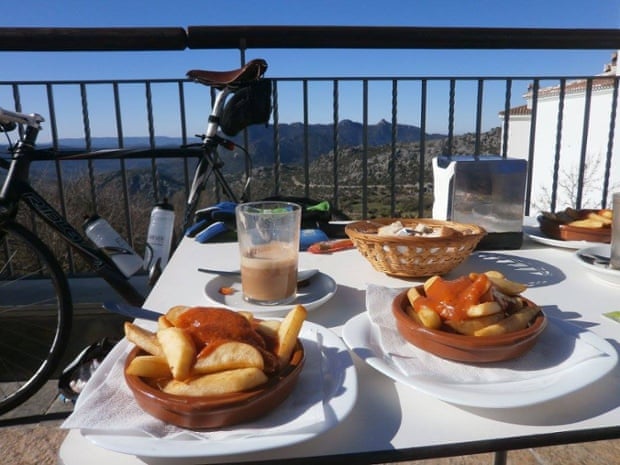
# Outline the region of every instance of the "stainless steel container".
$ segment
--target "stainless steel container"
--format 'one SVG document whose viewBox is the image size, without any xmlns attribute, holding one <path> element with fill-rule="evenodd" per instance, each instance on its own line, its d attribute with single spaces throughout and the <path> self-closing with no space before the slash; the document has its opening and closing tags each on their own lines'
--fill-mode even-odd
<svg viewBox="0 0 620 465">
<path fill-rule="evenodd" d="M 460 155 L 458 156 L 439 156 L 433 159 L 434 193 L 433 218 L 476 224 L 486 229 L 489 234 L 478 244 L 478 249 L 515 249 L 521 247 L 523 239 L 524 200 L 527 171 L 527 160 L 507 158 L 494 155 L 478 156 Z"/>
</svg>

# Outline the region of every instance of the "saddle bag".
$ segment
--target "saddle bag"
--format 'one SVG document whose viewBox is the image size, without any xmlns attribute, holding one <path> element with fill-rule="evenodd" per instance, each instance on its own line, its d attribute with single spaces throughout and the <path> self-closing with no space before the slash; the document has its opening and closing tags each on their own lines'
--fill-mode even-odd
<svg viewBox="0 0 620 465">
<path fill-rule="evenodd" d="M 233 137 L 248 126 L 255 124 L 267 124 L 271 113 L 271 102 L 272 84 L 270 79 L 261 79 L 260 80 L 252 82 L 236 91 L 228 100 L 225 105 L 220 120 L 220 126 L 223 132 L 228 136 Z"/>
</svg>

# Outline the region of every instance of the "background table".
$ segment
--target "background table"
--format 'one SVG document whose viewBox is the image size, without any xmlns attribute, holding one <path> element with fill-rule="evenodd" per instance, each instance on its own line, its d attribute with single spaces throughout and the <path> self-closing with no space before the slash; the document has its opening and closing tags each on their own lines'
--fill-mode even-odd
<svg viewBox="0 0 620 465">
<path fill-rule="evenodd" d="M 462 407 L 447 403 L 391 380 L 353 356 L 358 372 L 359 385 L 358 400 L 352 413 L 341 423 L 326 433 L 308 441 L 288 447 L 205 460 L 155 460 L 114 453 L 94 446 L 77 431 L 71 431 L 60 449 L 60 463 L 67 465 L 81 464 L 87 456 L 90 464 L 188 463 L 253 462 L 297 459 L 294 463 L 374 463 L 505 450 L 620 437 L 620 370 L 618 366 L 601 380 L 574 393 L 534 406 L 506 409 L 486 409 Z M 547 315 L 574 323 L 611 342 L 617 351 L 620 344 L 620 325 L 602 315 L 605 311 L 620 310 L 620 287 L 603 283 L 584 271 L 574 258 L 572 250 L 546 247 L 526 241 L 521 250 L 478 251 L 446 277 L 453 277 L 472 271 L 500 270 L 510 279 L 531 284 L 525 295 L 543 307 Z M 339 286 L 335 296 L 322 307 L 309 312 L 308 319 L 340 333 L 347 320 L 365 310 L 365 290 L 368 283 L 404 288 L 420 281 L 394 278 L 378 272 L 354 249 L 327 255 L 300 254 L 301 268 L 317 268 L 333 277 Z M 197 271 L 198 267 L 230 270 L 237 266 L 237 247 L 235 243 L 200 244 L 185 238 L 144 305 L 163 312 L 176 304 L 203 305 L 208 303 L 204 293 L 205 284 L 212 277 Z"/>
</svg>

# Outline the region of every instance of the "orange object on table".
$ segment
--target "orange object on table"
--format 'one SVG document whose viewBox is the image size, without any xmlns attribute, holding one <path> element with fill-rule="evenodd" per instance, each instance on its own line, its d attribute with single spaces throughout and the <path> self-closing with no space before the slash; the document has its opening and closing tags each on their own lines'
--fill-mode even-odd
<svg viewBox="0 0 620 465">
<path fill-rule="evenodd" d="M 309 246 L 307 250 L 312 253 L 318 254 L 325 253 L 331 253 L 336 251 L 350 249 L 355 247 L 351 239 L 338 239 L 334 240 L 317 242 Z"/>
</svg>

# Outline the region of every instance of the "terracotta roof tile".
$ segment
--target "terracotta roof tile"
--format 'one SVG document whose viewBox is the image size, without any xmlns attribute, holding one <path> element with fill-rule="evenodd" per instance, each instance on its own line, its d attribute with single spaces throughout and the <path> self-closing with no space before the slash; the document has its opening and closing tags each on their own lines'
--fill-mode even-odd
<svg viewBox="0 0 620 465">
<path fill-rule="evenodd" d="M 592 91 L 598 91 L 613 88 L 616 77 L 594 77 L 592 80 Z M 587 81 L 586 79 L 577 80 L 565 83 L 565 94 L 572 94 L 585 92 Z M 538 92 L 538 97 L 547 97 L 559 95 L 560 91 L 560 85 L 559 85 L 540 88 Z M 524 98 L 532 98 L 532 90 L 530 87 Z"/>
<path fill-rule="evenodd" d="M 526 105 L 521 105 L 521 106 L 510 108 L 509 113 L 512 116 L 527 116 L 531 115 L 531 109 Z M 502 110 L 499 114 L 502 116 L 506 114 Z"/>
</svg>

